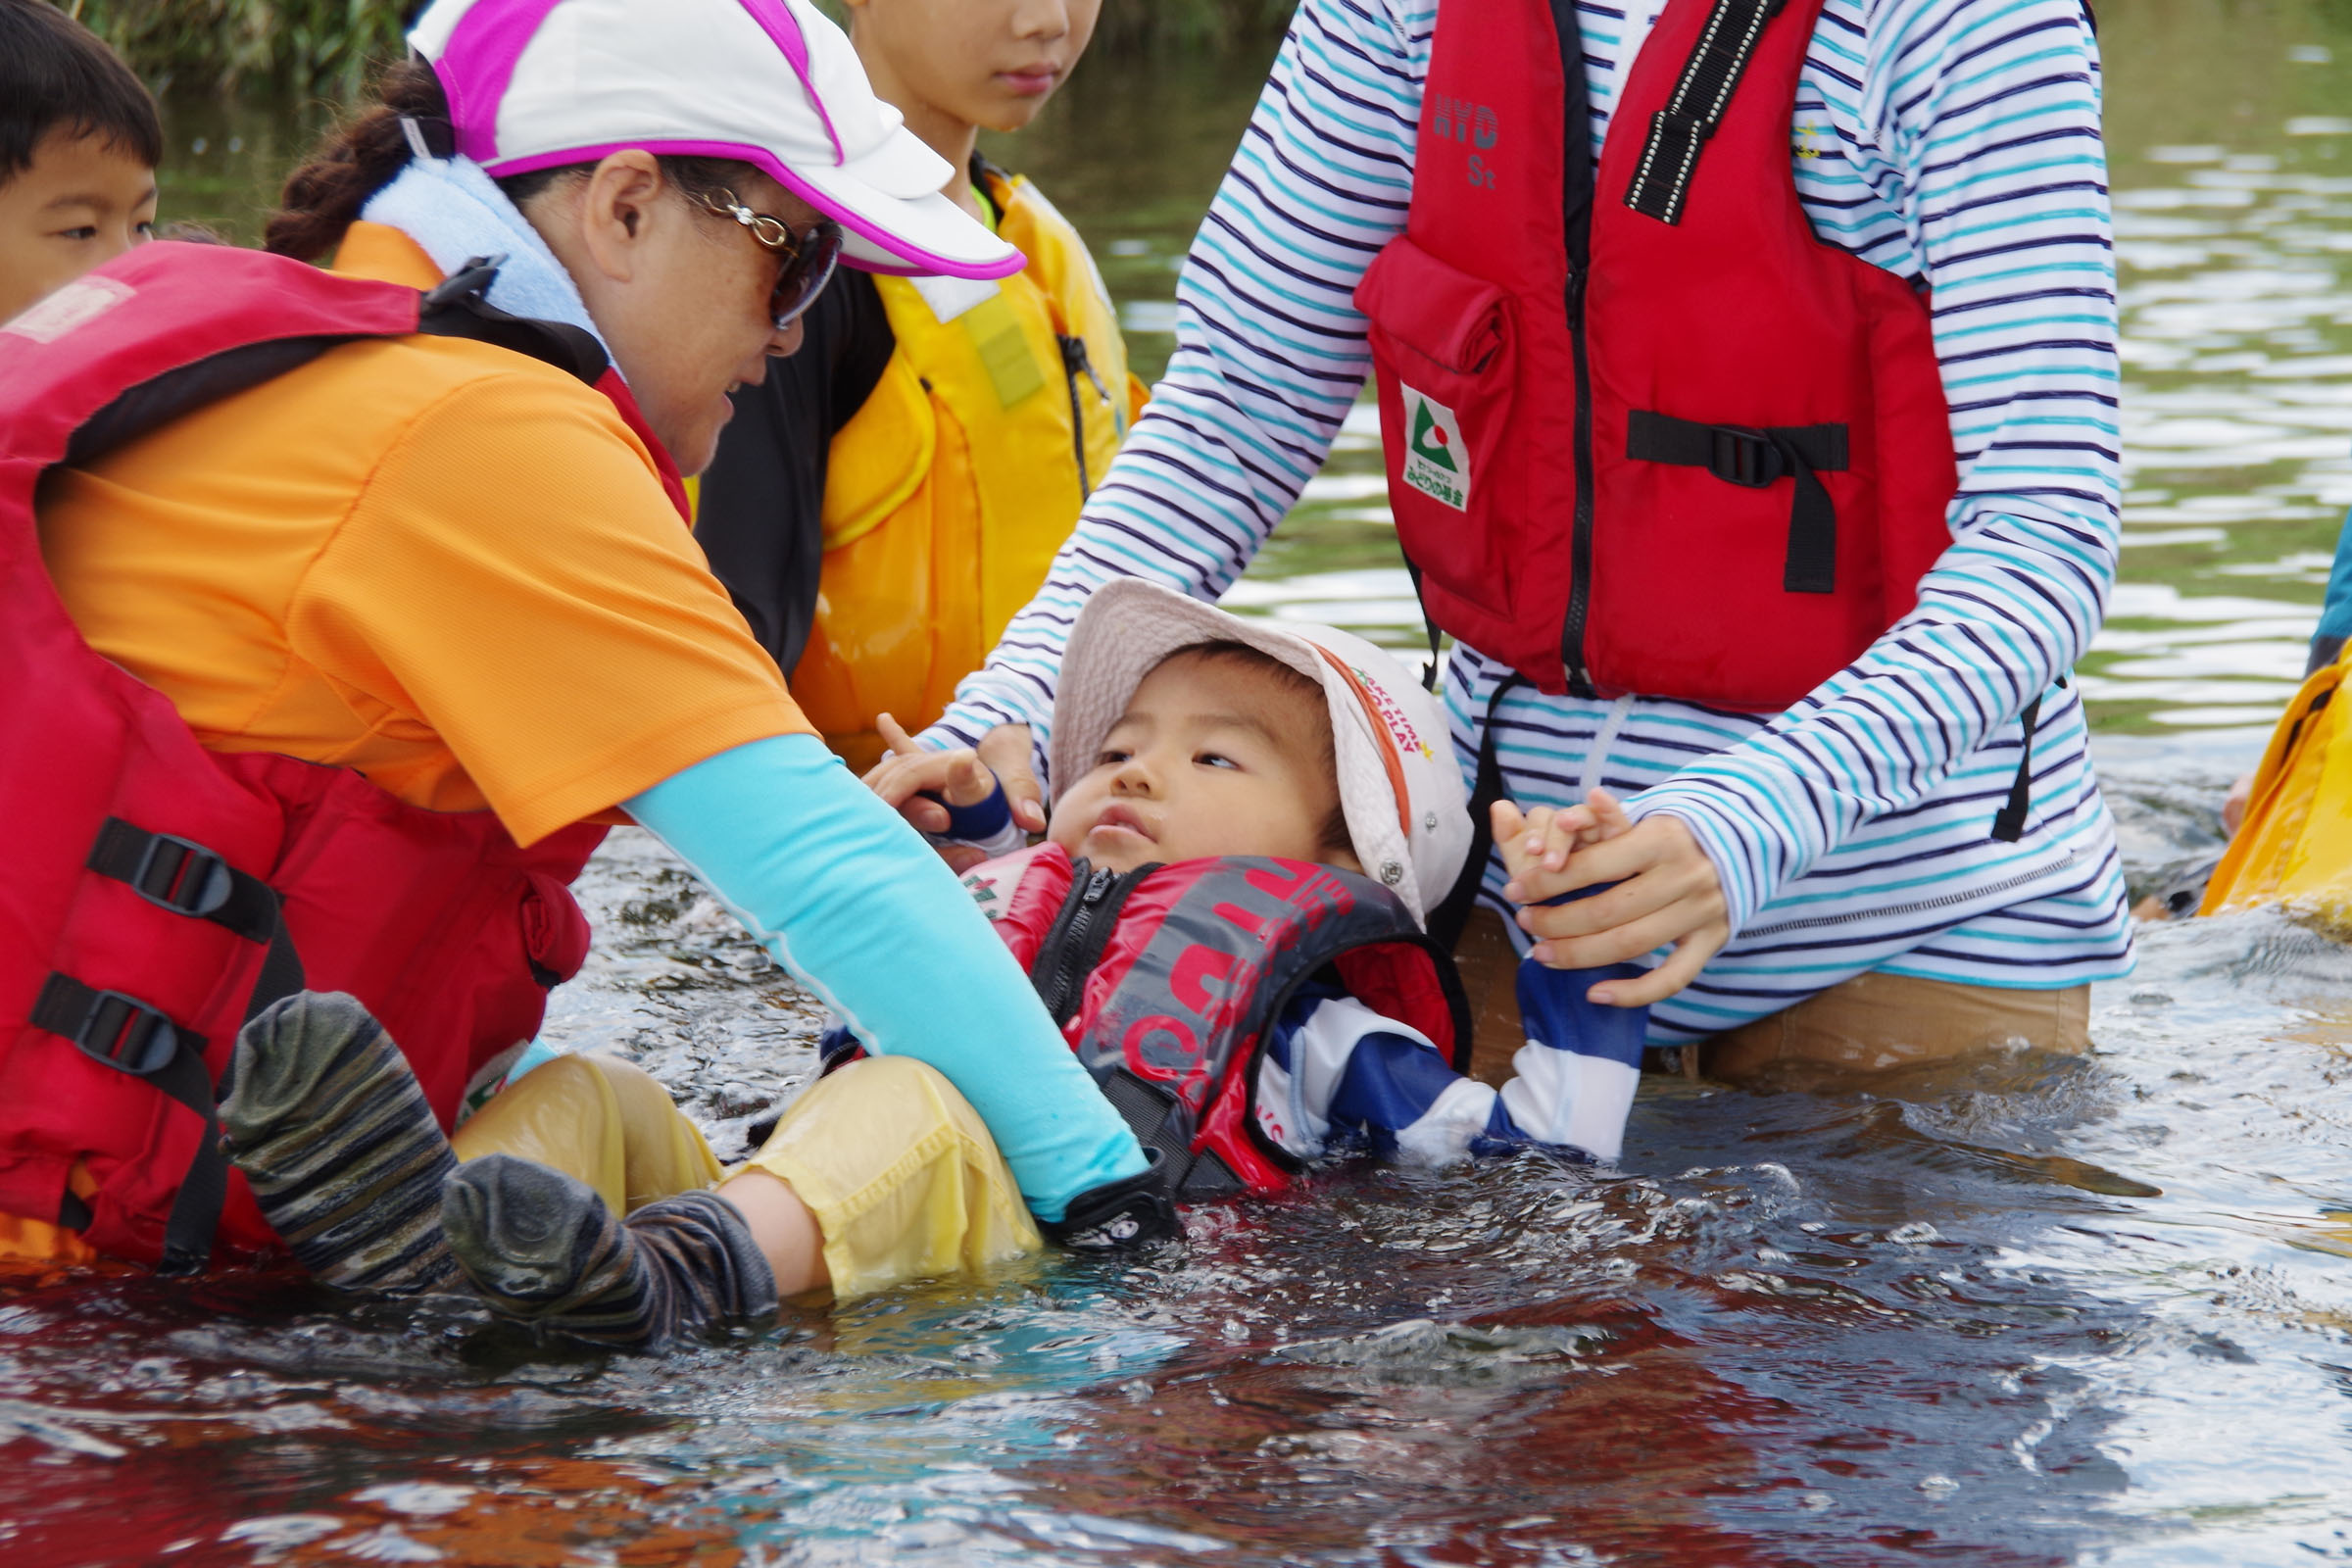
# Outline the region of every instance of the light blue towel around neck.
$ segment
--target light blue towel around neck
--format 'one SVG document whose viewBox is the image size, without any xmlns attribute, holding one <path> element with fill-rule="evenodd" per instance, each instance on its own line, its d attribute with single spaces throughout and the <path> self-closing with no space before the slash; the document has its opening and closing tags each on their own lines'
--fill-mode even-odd
<svg viewBox="0 0 2352 1568">
<path fill-rule="evenodd" d="M 574 325 L 605 342 L 570 276 L 540 234 L 478 164 L 461 157 L 444 160 L 415 159 L 364 206 L 362 220 L 397 228 L 416 242 L 446 276 L 476 257 L 506 257 L 487 295 L 488 303 L 514 316 Z"/>
</svg>

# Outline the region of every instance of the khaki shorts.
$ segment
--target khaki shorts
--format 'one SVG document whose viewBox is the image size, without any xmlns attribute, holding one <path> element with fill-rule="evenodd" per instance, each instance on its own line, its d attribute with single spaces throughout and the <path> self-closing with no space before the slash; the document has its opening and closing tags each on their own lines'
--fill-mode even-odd
<svg viewBox="0 0 2352 1568">
<path fill-rule="evenodd" d="M 596 1052 L 558 1056 L 541 1064 L 494 1096 L 461 1127 L 451 1142 L 461 1161 L 502 1152 L 560 1170 L 593 1186 L 614 1215 L 624 1214 L 656 1199 L 708 1187 L 719 1180 L 721 1168 L 699 1130 L 676 1107 L 665 1088 L 641 1068 L 618 1057 Z"/>
<path fill-rule="evenodd" d="M 978 1271 L 1043 1249 L 1043 1243 L 1007 1167 L 978 1114 L 942 1074 L 904 1056 L 860 1060 L 820 1080 L 799 1096 L 762 1149 L 740 1168 L 760 1170 L 785 1181 L 817 1218 L 835 1298 L 842 1300 L 927 1276 Z"/>
<path fill-rule="evenodd" d="M 836 1299 L 864 1295 L 922 1277 L 977 1270 L 1043 1249 L 1014 1180 L 977 1113 L 940 1073 L 904 1057 L 859 1061 L 811 1085 L 792 1103 L 761 1150 L 743 1165 L 784 1180 L 817 1219 Z M 717 1185 L 725 1174 L 700 1133 L 651 1075 L 614 1056 L 582 1053 L 545 1062 L 492 1098 L 453 1140 L 461 1160 L 502 1152 L 537 1161 L 590 1183 L 616 1214 L 662 1197 Z"/>
<path fill-rule="evenodd" d="M 1692 1046 L 1653 1052 L 1654 1064 L 1666 1070 L 1735 1083 L 1784 1083 L 1868 1075 L 1991 1051 L 2030 1049 L 2048 1054 L 2081 1054 L 2088 1049 L 2088 986 L 2034 990 L 1969 985 L 1869 970 L 1783 1010 Z M 1475 1022 L 1474 1076 L 1497 1086 L 1511 1075 L 1511 1056 L 1524 1041 L 1515 998 L 1516 953 L 1499 916 L 1483 906 L 1474 916 L 1456 951 Z"/>
</svg>

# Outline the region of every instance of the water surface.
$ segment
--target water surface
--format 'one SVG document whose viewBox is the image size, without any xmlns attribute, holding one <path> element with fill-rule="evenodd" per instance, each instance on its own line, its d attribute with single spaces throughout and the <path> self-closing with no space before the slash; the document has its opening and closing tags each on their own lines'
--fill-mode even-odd
<svg viewBox="0 0 2352 1568">
<path fill-rule="evenodd" d="M 983 1283 L 920 1287 L 658 1362 L 569 1354 L 490 1326 L 465 1305 L 352 1311 L 272 1278 L 21 1282 L 0 1292 L 0 1442 L 20 1477 L 0 1524 L 0 1561 L 16 1564 L 2293 1564 L 2352 1560 L 2352 955 L 2285 919 L 2265 913 L 2151 932 L 2135 978 L 2096 992 L 2091 1057 L 2009 1059 L 1834 1095 L 1754 1095 L 1658 1083 L 1638 1103 L 1621 1171 L 1597 1177 L 1529 1158 L 1438 1176 L 1334 1167 L 1294 1200 L 1193 1212 L 1186 1243 L 1129 1266 L 1044 1261 Z M 2102 6 L 2124 289 L 2129 486 L 2124 586 L 2083 675 L 2133 877 L 2144 884 L 2215 843 L 2214 803 L 2294 683 L 2352 471 L 2352 11 L 2318 5 L 2132 4 Z M 585 880 L 601 946 L 553 1017 L 564 1039 L 630 1052 L 686 1093 L 724 1152 L 808 1073 L 814 1017 L 794 987 L 644 838 L 618 835 Z M 1120 69 L 1096 61 L 1038 128 L 998 151 L 1034 171 L 1096 241 L 1146 367 L 1165 359 L 1173 269 L 1253 93 L 1256 62 Z M 1417 627 L 1381 501 L 1374 423 L 1365 416 L 1236 598 L 1253 611 L 1343 620 L 1408 647 Z M 176 111 L 171 201 L 238 227 L 298 134 L 297 117 L 248 105 Z"/>
</svg>

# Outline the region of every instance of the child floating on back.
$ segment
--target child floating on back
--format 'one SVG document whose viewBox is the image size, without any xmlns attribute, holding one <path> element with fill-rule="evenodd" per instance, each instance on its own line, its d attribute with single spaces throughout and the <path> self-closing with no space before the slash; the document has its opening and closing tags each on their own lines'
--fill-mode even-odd
<svg viewBox="0 0 2352 1568">
<path fill-rule="evenodd" d="M 1120 578 L 1096 593 L 1072 632 L 1051 734 L 1055 799 L 1048 845 L 966 876 L 1107 1093 L 1174 1168 L 1181 1197 L 1274 1189 L 1304 1160 L 1351 1145 L 1423 1164 L 1533 1144 L 1614 1159 L 1636 1082 L 1646 1012 L 1587 1002 L 1592 976 L 1523 965 L 1519 995 L 1531 1037 L 1500 1091 L 1460 1075 L 1468 1036 L 1451 971 L 1419 925 L 1456 880 L 1471 835 L 1461 786 L 1437 705 L 1389 656 L 1344 631 L 1241 619 L 1142 580 Z M 921 789 L 945 795 L 966 838 L 1003 831 L 1010 816 L 971 754 L 921 754 L 905 745 L 869 781 L 895 803 Z M 1514 875 L 1579 836 L 1608 835 L 1623 823 L 1612 808 L 1522 818 L 1506 805 L 1496 818 Z M 1089 944 L 1066 936 L 1093 908 Z"/>
<path fill-rule="evenodd" d="M 1054 1229 L 1065 1246 L 1106 1245 L 1173 1228 L 1172 1203 L 1278 1191 L 1312 1158 L 1352 1148 L 1423 1165 L 1532 1146 L 1613 1159 L 1637 1080 L 1645 1015 L 1587 1001 L 1592 976 L 1524 965 L 1519 994 L 1531 1036 L 1500 1090 L 1466 1078 L 1467 1013 L 1448 959 L 1421 930 L 1425 911 L 1455 883 L 1472 834 L 1437 703 L 1378 649 L 1334 629 L 1246 621 L 1131 578 L 1100 589 L 1073 629 L 1052 733 L 1057 797 L 1049 841 L 1025 850 L 993 780 L 969 754 L 900 752 L 871 780 L 887 800 L 942 792 L 966 838 L 1008 850 L 965 878 L 1098 1082 L 1153 1156 L 1153 1168 Z M 405 1073 L 397 1054 L 343 999 L 299 998 L 316 1022 L 273 1008 L 242 1035 L 222 1116 L 236 1159 L 299 1258 L 327 1283 L 385 1291 L 471 1288 L 502 1314 L 608 1345 L 651 1349 L 817 1287 L 845 1299 L 924 1276 L 988 1266 L 1044 1245 L 985 1129 L 943 1078 L 904 1059 L 850 1060 L 807 1091 L 721 1193 L 629 1156 L 601 1179 L 541 1134 L 483 1145 L 486 1120 L 514 1129 L 597 1113 L 555 1063 L 528 1073 L 493 1098 L 452 1150 L 417 1098 L 397 1117 L 383 1092 L 366 1161 L 321 1159 L 318 1140 L 343 1077 Z M 1496 812 L 1515 874 L 1622 825 L 1606 808 L 1520 817 Z M 612 1148 L 700 1149 L 699 1134 L 660 1099 L 626 1108 Z M 760 1209 L 781 1196 L 813 1233 L 780 1245 Z M 318 1074 L 318 1029 L 349 1035 L 336 1057 L 359 1065 Z M 941 997 L 940 1028 L 957 1028 L 956 998 Z"/>
<path fill-rule="evenodd" d="M 156 169 L 163 149 L 156 104 L 136 76 L 88 29 L 43 0 L 0 0 L 0 322 L 5 322 L 65 284 L 150 237 L 157 209 Z"/>
</svg>

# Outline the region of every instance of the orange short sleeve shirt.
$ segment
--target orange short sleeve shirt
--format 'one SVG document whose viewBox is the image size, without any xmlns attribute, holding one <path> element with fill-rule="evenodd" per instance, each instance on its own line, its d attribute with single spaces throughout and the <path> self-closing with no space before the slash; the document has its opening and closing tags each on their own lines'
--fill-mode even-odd
<svg viewBox="0 0 2352 1568">
<path fill-rule="evenodd" d="M 663 491 L 652 457 L 606 397 L 561 370 L 485 344 L 422 337 L 348 344 L 290 373 L 191 415 L 83 468 L 53 475 L 39 505 L 42 550 L 70 613 L 94 649 L 167 694 L 209 749 L 274 752 L 357 769 L 405 803 L 447 811 L 490 808 L 524 844 L 608 809 L 703 759 L 753 740 L 809 729 Z M 428 258 L 397 230 L 358 223 L 337 259 L 336 270 L 422 287 L 437 279 Z"/>
</svg>

